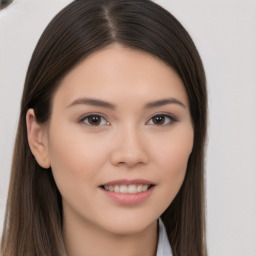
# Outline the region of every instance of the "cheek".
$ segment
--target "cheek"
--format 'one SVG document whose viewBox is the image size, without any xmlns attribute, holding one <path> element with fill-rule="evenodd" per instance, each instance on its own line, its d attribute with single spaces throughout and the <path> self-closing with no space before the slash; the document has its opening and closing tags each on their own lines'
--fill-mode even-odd
<svg viewBox="0 0 256 256">
<path fill-rule="evenodd" d="M 181 167 L 186 167 L 188 159 L 191 153 L 193 148 L 193 144 L 194 136 L 193 129 L 185 126 L 178 129 L 168 135 L 158 139 L 158 146 L 155 151 L 156 155 L 159 160 L 159 164 L 161 163 L 166 167 L 163 169 L 171 169 L 179 171 L 185 169 Z"/>
<path fill-rule="evenodd" d="M 163 162 L 165 168 L 163 169 L 165 170 L 171 175 L 178 175 L 184 173 L 186 170 L 187 164 L 191 151 L 189 145 L 185 143 L 179 143 L 174 145 L 172 145 L 168 148 L 166 148 L 165 154 L 162 158 L 162 162 Z"/>
<path fill-rule="evenodd" d="M 161 146 L 161 150 L 155 152 L 159 169 L 161 168 L 162 171 L 161 176 L 161 181 L 164 186 L 165 184 L 165 191 L 169 198 L 170 202 L 174 199 L 175 196 L 178 192 L 183 182 L 186 172 L 188 160 L 193 148 L 193 129 L 189 129 L 185 132 L 181 130 L 176 133 L 174 133 L 168 137 L 166 137 L 162 147 Z"/>
<path fill-rule="evenodd" d="M 51 135 L 55 139 L 50 139 L 50 141 L 54 142 L 49 145 L 49 152 L 52 170 L 55 181 L 61 193 L 65 193 L 71 190 L 74 191 L 81 184 L 93 184 L 95 177 L 97 177 L 99 171 L 102 167 L 106 161 L 107 155 L 107 150 L 100 147 L 95 138 L 90 137 L 85 135 L 81 133 L 70 132 L 67 130 L 62 129 L 61 131 L 56 130 L 52 130 Z M 67 133 L 70 136 L 66 136 Z"/>
</svg>

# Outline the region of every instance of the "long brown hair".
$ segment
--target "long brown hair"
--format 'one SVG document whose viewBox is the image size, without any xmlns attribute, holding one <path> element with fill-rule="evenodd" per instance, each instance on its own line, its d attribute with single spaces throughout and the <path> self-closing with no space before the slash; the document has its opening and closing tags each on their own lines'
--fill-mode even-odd
<svg viewBox="0 0 256 256">
<path fill-rule="evenodd" d="M 38 165 L 30 150 L 27 139 L 25 115 L 28 109 L 33 107 L 38 122 L 43 123 L 48 121 L 51 114 L 51 102 L 53 95 L 64 76 L 92 52 L 111 44 L 116 43 L 148 52 L 161 59 L 178 73 L 186 89 L 189 100 L 190 111 L 194 127 L 194 146 L 188 163 L 186 175 L 181 188 L 173 202 L 161 216 L 165 225 L 174 256 L 206 256 L 204 201 L 204 149 L 206 133 L 207 113 L 207 102 L 205 74 L 200 57 L 192 40 L 182 25 L 167 11 L 155 3 L 148 0 L 76 0 L 61 11 L 49 24 L 42 35 L 35 49 L 28 69 L 21 103 L 20 116 L 14 152 L 9 190 L 1 248 L 1 256 L 7 256 L 24 255 L 28 256 L 43 255 L 53 256 L 66 255 L 62 234 L 62 209 L 61 196 L 53 178 L 51 170 L 45 170 Z"/>
</svg>

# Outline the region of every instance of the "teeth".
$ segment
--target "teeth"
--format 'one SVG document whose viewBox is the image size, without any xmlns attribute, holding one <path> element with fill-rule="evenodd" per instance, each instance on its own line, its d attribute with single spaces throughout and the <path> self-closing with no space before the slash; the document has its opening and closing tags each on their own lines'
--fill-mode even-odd
<svg viewBox="0 0 256 256">
<path fill-rule="evenodd" d="M 131 184 L 129 185 L 108 185 L 104 186 L 104 189 L 108 191 L 119 193 L 133 194 L 147 191 L 150 186 L 151 185 L 135 184 Z"/>
<path fill-rule="evenodd" d="M 128 188 L 128 193 L 137 193 L 137 189 L 136 185 L 129 185 Z"/>
<path fill-rule="evenodd" d="M 137 188 L 138 193 L 139 192 L 142 192 L 142 186 L 144 185 L 139 185 Z"/>
<path fill-rule="evenodd" d="M 128 187 L 125 185 L 120 185 L 119 190 L 120 193 L 127 193 L 128 191 Z M 117 185 L 116 184 L 116 186 L 117 186 Z"/>
<path fill-rule="evenodd" d="M 148 188 L 148 186 L 147 185 L 143 185 L 142 188 L 142 190 L 143 192 L 147 190 Z"/>
<path fill-rule="evenodd" d="M 117 185 L 115 185 L 114 188 L 114 192 L 119 192 L 120 190 L 119 186 Z"/>
<path fill-rule="evenodd" d="M 114 187 L 112 186 L 106 186 L 108 187 L 107 191 L 108 190 L 113 192 L 114 191 Z"/>
</svg>

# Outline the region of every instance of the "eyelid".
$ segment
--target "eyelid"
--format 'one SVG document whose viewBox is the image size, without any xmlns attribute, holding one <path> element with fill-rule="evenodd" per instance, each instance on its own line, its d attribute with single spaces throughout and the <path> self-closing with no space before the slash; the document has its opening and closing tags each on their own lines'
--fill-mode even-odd
<svg viewBox="0 0 256 256">
<path fill-rule="evenodd" d="M 91 112 L 93 113 L 88 113 L 83 115 L 78 119 L 78 123 L 81 123 L 88 126 L 89 127 L 98 128 L 96 127 L 101 127 L 106 125 L 110 125 L 110 121 L 109 123 L 108 118 L 106 118 L 103 114 L 95 112 Z M 85 123 L 85 121 L 84 120 L 92 116 L 99 116 L 99 117 L 104 119 L 106 120 L 106 124 L 100 125 L 94 125 Z"/>
<path fill-rule="evenodd" d="M 173 114 L 161 112 L 159 113 L 157 113 L 151 116 L 151 118 L 145 123 L 149 125 L 150 125 L 163 127 L 169 125 L 170 125 L 174 122 L 177 122 L 178 120 Z M 150 120 L 151 120 L 155 117 L 157 116 L 163 116 L 169 118 L 171 121 L 167 124 L 149 124 Z"/>
</svg>

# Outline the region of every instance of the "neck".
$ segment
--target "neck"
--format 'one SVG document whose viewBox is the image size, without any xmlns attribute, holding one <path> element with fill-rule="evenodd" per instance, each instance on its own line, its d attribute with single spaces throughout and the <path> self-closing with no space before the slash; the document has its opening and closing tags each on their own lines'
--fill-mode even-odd
<svg viewBox="0 0 256 256">
<path fill-rule="evenodd" d="M 109 256 L 117 255 L 128 256 L 135 256 L 139 255 L 148 256 L 152 256 L 156 255 L 157 245 L 157 221 L 155 221 L 143 230 L 135 233 L 129 234 L 118 234 L 110 232 L 94 224 L 83 219 L 75 218 L 66 218 L 64 214 L 63 223 L 63 233 L 67 254 L 69 256 L 96 256 L 100 255 Z"/>
</svg>

